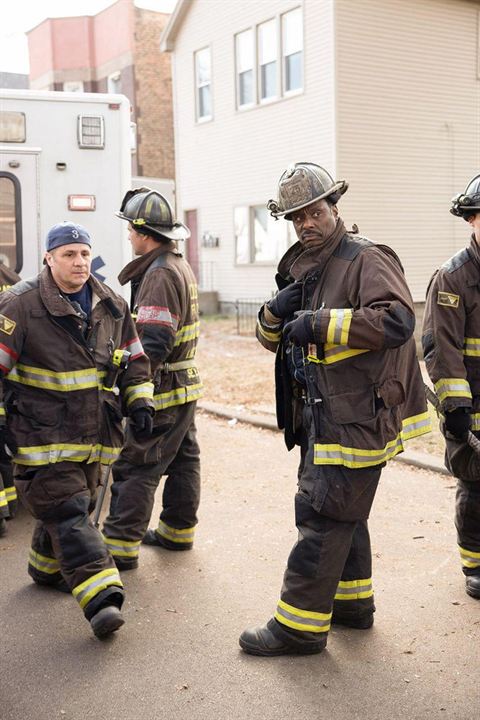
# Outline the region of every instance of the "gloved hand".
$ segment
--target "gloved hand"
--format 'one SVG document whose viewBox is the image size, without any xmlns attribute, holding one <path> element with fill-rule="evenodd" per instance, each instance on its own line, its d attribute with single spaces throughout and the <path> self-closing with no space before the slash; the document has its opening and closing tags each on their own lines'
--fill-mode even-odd
<svg viewBox="0 0 480 720">
<path fill-rule="evenodd" d="M 6 425 L 0 425 L 0 462 L 9 463 L 17 451 L 17 446 L 11 434 Z"/>
<path fill-rule="evenodd" d="M 314 311 L 304 311 L 300 313 L 297 313 L 297 317 L 292 321 L 288 323 L 284 326 L 283 333 L 284 337 L 287 342 L 291 342 L 295 345 L 300 346 L 305 346 L 310 343 L 314 343 L 313 322 Z"/>
<path fill-rule="evenodd" d="M 152 435 L 153 427 L 153 418 L 150 409 L 144 407 L 136 409 L 132 412 L 130 417 L 132 425 L 132 430 L 135 438 L 139 440 L 148 438 Z"/>
<path fill-rule="evenodd" d="M 445 413 L 445 428 L 446 432 L 454 436 L 458 440 L 466 441 L 471 422 L 468 408 L 460 407 L 452 411 Z"/>
<path fill-rule="evenodd" d="M 275 317 L 283 319 L 294 314 L 295 311 L 299 311 L 301 309 L 302 297 L 302 283 L 294 282 L 278 292 L 276 296 L 267 303 L 267 306 L 270 311 Z"/>
</svg>

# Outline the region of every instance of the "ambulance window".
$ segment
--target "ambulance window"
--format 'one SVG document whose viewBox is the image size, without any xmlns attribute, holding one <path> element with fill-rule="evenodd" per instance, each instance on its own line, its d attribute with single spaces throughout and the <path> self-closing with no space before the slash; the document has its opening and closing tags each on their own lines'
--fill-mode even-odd
<svg viewBox="0 0 480 720">
<path fill-rule="evenodd" d="M 100 149 L 104 149 L 104 121 L 103 116 L 79 115 L 78 118 L 78 143 L 80 148 Z"/>
<path fill-rule="evenodd" d="M 0 142 L 10 143 L 24 143 L 26 139 L 26 129 L 25 114 L 21 112 L 7 111 L 0 111 Z"/>
<path fill-rule="evenodd" d="M 0 172 L 0 259 L 2 263 L 11 269 L 19 272 L 22 267 L 22 247 L 20 185 L 18 179 L 9 173 L 4 172 Z"/>
</svg>

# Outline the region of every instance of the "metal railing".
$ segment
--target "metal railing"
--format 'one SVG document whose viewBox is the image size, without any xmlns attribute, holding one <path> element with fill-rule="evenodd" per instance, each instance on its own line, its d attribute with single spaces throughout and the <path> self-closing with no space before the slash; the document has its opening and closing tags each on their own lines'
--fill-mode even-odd
<svg viewBox="0 0 480 720">
<path fill-rule="evenodd" d="M 254 299 L 250 298 L 248 299 L 237 299 L 235 302 L 235 310 L 237 333 L 239 335 L 254 335 L 256 326 L 258 311 L 265 301 L 265 298 L 260 298 Z"/>
</svg>

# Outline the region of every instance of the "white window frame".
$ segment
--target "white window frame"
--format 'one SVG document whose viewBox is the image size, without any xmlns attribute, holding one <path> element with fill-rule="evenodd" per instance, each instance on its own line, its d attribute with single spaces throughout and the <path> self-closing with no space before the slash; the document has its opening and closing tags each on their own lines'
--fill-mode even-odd
<svg viewBox="0 0 480 720">
<path fill-rule="evenodd" d="M 272 267 L 276 266 L 281 257 L 284 253 L 293 243 L 296 239 L 293 228 L 292 223 L 286 222 L 283 218 L 276 222 L 284 224 L 285 230 L 284 248 L 277 248 L 277 256 L 270 260 L 255 260 L 255 234 L 254 230 L 255 212 L 256 208 L 265 208 L 265 203 L 256 203 L 251 205 L 241 204 L 235 205 L 233 209 L 234 243 L 234 265 L 237 267 L 260 267 L 265 266 Z M 246 221 L 247 234 L 248 260 L 245 262 L 238 262 L 237 238 L 238 239 L 235 216 L 237 211 L 241 211 L 247 214 L 247 223 Z"/>
<path fill-rule="evenodd" d="M 213 95 L 212 72 L 212 50 L 210 44 L 199 49 L 194 52 L 194 73 L 195 95 L 195 108 L 196 122 L 200 124 L 203 123 L 213 121 Z M 197 59 L 200 53 L 204 52 L 208 50 L 210 64 L 209 81 L 202 83 L 199 82 L 198 73 L 198 68 Z M 200 115 L 200 89 L 206 87 L 210 87 L 210 115 Z"/>
<path fill-rule="evenodd" d="M 304 50 L 304 41 L 305 37 L 304 26 L 304 15 L 301 6 L 297 6 L 284 13 L 280 17 L 281 54 L 282 96 L 288 97 L 302 93 L 304 90 L 305 77 L 304 68 L 304 59 L 305 55 Z M 287 77 L 286 68 L 286 58 L 295 53 L 286 54 L 285 51 L 286 40 L 284 23 L 285 17 L 294 12 L 301 12 L 301 32 L 302 44 L 301 51 L 296 51 L 301 53 L 301 62 L 302 82 L 300 87 L 289 90 L 286 87 L 286 81 Z"/>
<path fill-rule="evenodd" d="M 282 67 L 279 50 L 279 42 L 280 38 L 278 17 L 273 17 L 256 25 L 256 35 L 257 63 L 256 67 L 257 73 L 257 99 L 259 104 L 267 104 L 278 100 L 280 96 L 280 79 Z M 260 36 L 262 27 L 268 24 L 272 24 L 275 35 L 275 56 L 273 61 L 275 64 L 275 93 L 262 99 L 262 68 L 265 63 L 261 64 L 262 52 Z"/>
<path fill-rule="evenodd" d="M 235 34 L 234 39 L 235 66 L 236 82 L 236 105 L 238 110 L 243 110 L 251 108 L 256 105 L 257 91 L 257 78 L 256 67 L 257 63 L 256 52 L 256 44 L 254 28 L 250 27 L 243 30 Z M 250 69 L 252 73 L 252 102 L 240 104 L 240 75 L 241 74 L 238 53 L 238 43 L 237 39 L 244 33 L 249 32 L 251 36 L 252 48 L 252 64 Z"/>
</svg>

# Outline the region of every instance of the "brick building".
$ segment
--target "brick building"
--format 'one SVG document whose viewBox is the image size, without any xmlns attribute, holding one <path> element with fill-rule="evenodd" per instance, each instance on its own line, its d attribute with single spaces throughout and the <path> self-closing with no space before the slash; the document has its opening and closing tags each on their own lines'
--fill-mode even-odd
<svg viewBox="0 0 480 720">
<path fill-rule="evenodd" d="M 30 88 L 34 90 L 58 90 L 88 92 L 112 92 L 125 94 L 132 103 L 132 119 L 136 124 L 136 152 L 132 155 L 132 174 L 157 178 L 174 178 L 175 169 L 170 55 L 159 51 L 159 40 L 169 18 L 167 14 L 135 7 L 133 0 L 118 0 L 114 4 L 94 16 L 48 18 L 27 33 L 30 61 Z"/>
</svg>

